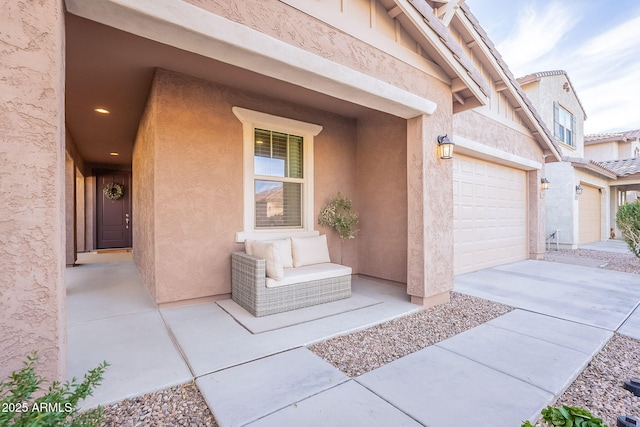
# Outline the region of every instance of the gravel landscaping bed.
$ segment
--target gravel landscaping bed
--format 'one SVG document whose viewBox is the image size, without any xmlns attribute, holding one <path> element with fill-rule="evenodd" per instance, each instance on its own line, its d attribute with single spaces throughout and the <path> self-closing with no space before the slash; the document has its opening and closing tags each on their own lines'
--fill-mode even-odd
<svg viewBox="0 0 640 427">
<path fill-rule="evenodd" d="M 217 426 L 215 420 L 204 399 L 194 383 L 188 383 L 145 395 L 125 400 L 115 404 L 104 406 L 104 412 L 106 421 L 101 424 L 102 427 L 182 426 L 196 427 Z"/>
<path fill-rule="evenodd" d="M 406 316 L 348 335 L 336 337 L 312 346 L 309 349 L 351 377 L 358 376 L 395 360 L 472 328 L 511 311 L 510 307 L 497 303 L 453 292 L 449 303 Z"/>
<path fill-rule="evenodd" d="M 640 398 L 623 388 L 624 381 L 631 379 L 640 379 L 640 341 L 619 335 L 615 335 L 593 359 L 588 366 L 557 401 L 556 405 L 580 406 L 586 409 L 612 427 L 616 426 L 617 417 L 621 415 L 630 415 L 640 418 Z"/>
</svg>

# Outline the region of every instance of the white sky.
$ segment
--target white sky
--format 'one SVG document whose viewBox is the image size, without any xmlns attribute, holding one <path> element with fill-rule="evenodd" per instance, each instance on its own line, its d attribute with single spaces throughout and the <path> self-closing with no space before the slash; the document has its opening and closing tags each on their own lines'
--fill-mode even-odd
<svg viewBox="0 0 640 427">
<path fill-rule="evenodd" d="M 585 125 L 586 134 L 640 129 L 640 0 L 612 0 L 606 1 L 582 0 L 465 0 L 468 6 L 479 21 L 516 77 L 520 77 L 536 72 L 556 70 L 566 71 L 587 114 Z"/>
</svg>

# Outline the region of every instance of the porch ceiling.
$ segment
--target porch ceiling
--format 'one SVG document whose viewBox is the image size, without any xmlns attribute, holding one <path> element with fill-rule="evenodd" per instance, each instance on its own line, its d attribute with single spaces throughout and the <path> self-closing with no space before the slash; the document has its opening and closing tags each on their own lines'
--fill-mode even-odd
<svg viewBox="0 0 640 427">
<path fill-rule="evenodd" d="M 162 68 L 179 72 L 203 79 L 303 105 L 330 111 L 349 117 L 359 117 L 367 108 L 314 91 L 140 37 L 67 13 L 65 17 L 66 35 L 66 124 L 84 160 L 90 164 L 107 165 L 131 165 L 132 149 L 139 122 L 142 115 L 155 68 Z M 100 107 L 111 111 L 108 115 L 95 113 L 94 109 Z M 118 152 L 119 156 L 111 156 L 109 152 Z"/>
</svg>

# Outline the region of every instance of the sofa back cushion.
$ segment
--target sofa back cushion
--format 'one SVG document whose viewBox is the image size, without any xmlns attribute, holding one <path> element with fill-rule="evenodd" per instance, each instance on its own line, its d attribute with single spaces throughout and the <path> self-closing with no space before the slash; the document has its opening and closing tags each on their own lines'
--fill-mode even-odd
<svg viewBox="0 0 640 427">
<path fill-rule="evenodd" d="M 321 236 L 307 237 L 291 237 L 291 244 L 293 259 L 293 267 L 299 267 L 310 265 L 324 263 L 331 263 L 327 243 L 326 235 L 319 235 Z"/>
</svg>

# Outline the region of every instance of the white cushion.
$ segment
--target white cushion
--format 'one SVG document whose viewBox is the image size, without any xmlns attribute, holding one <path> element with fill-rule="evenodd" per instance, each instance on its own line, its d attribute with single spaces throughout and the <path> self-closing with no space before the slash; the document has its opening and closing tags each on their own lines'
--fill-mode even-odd
<svg viewBox="0 0 640 427">
<path fill-rule="evenodd" d="M 266 280 L 266 287 L 270 288 L 289 285 L 316 280 L 320 280 L 344 276 L 352 274 L 352 270 L 350 267 L 329 263 L 322 263 L 296 268 L 292 268 L 284 269 L 284 278 L 280 280 L 276 280 L 268 277 Z"/>
<path fill-rule="evenodd" d="M 266 268 L 266 276 L 276 280 L 282 280 L 284 277 L 284 269 L 280 252 L 280 244 L 271 242 L 255 241 L 253 244 L 253 256 L 265 260 Z"/>
<path fill-rule="evenodd" d="M 291 243 L 294 267 L 299 267 L 316 264 L 325 263 L 331 263 L 327 244 L 326 235 L 319 235 L 321 236 L 307 237 L 291 237 Z"/>
<path fill-rule="evenodd" d="M 253 250 L 253 246 L 254 240 L 245 239 L 245 252 L 249 255 L 253 256 L 254 255 Z"/>
<path fill-rule="evenodd" d="M 271 243 L 276 243 L 279 245 L 281 261 L 284 268 L 289 268 L 293 267 L 293 262 L 291 246 L 291 242 L 289 238 L 284 239 L 276 240 L 270 240 L 260 241 L 258 242 Z M 245 251 L 248 255 L 255 256 L 254 253 L 253 247 L 256 240 L 245 239 Z"/>
</svg>

